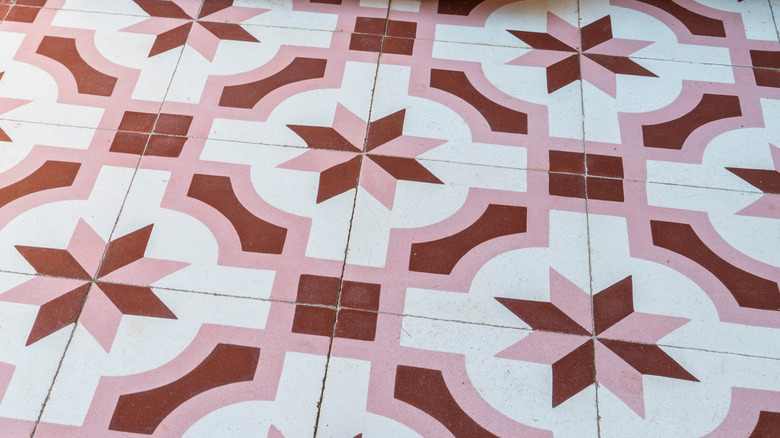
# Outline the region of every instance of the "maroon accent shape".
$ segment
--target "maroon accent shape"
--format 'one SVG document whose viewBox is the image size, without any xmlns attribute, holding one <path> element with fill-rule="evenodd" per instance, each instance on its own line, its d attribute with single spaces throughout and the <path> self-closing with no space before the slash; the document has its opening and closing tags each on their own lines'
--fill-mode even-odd
<svg viewBox="0 0 780 438">
<path fill-rule="evenodd" d="M 593 340 L 587 340 L 585 343 L 554 363 L 552 366 L 553 380 L 552 395 L 552 406 L 555 407 L 559 405 L 596 382 L 596 378 L 594 344 Z"/>
<path fill-rule="evenodd" d="M 453 235 L 429 242 L 415 243 L 411 245 L 409 268 L 412 271 L 442 274 L 449 274 L 457 263 L 465 254 L 478 245 L 487 241 L 499 237 L 526 232 L 527 209 L 525 207 L 490 204 L 482 215 L 471 225 L 465 229 Z"/>
<path fill-rule="evenodd" d="M 61 249 L 32 247 L 16 245 L 15 248 L 35 270 L 37 274 L 58 277 L 62 277 L 85 280 L 91 280 L 91 277 L 71 254 L 67 250 Z"/>
<path fill-rule="evenodd" d="M 674 2 L 669 0 L 637 0 L 643 3 L 656 7 L 668 13 L 673 16 L 683 24 L 693 35 L 719 37 L 726 37 L 725 27 L 722 21 L 693 12 Z"/>
<path fill-rule="evenodd" d="M 27 340 L 26 345 L 28 346 L 46 337 L 71 324 L 75 324 L 87 297 L 90 286 L 90 284 L 86 283 L 40 306 L 37 316 Z"/>
<path fill-rule="evenodd" d="M 383 35 L 385 32 L 385 28 L 387 21 L 383 18 L 361 17 L 356 17 L 354 32 L 359 33 L 371 34 L 378 35 Z"/>
<path fill-rule="evenodd" d="M 765 193 L 780 194 L 780 172 L 774 170 L 756 169 L 748 169 L 727 167 L 729 168 L 725 168 L 760 190 Z"/>
<path fill-rule="evenodd" d="M 780 412 L 761 411 L 756 425 L 749 438 L 777 438 L 780 427 Z"/>
<path fill-rule="evenodd" d="M 759 68 L 752 69 L 755 79 L 757 85 L 767 87 L 780 88 L 780 71 L 776 70 Z"/>
<path fill-rule="evenodd" d="M 467 16 L 479 5 L 486 0 L 439 0 L 438 5 L 437 13 L 445 15 L 458 15 Z"/>
<path fill-rule="evenodd" d="M 358 34 L 356 33 L 351 35 L 349 50 L 359 51 L 379 53 L 382 46 L 382 36 L 376 35 Z"/>
<path fill-rule="evenodd" d="M 606 330 L 625 318 L 629 315 L 634 312 L 633 303 L 633 295 L 632 278 L 629 276 L 601 291 L 593 296 L 593 306 L 595 335 L 599 335 Z"/>
<path fill-rule="evenodd" d="M 7 16 L 6 14 L 0 15 L 0 17 L 4 16 L 5 21 L 9 21 L 27 23 L 33 23 L 37 17 L 41 9 L 38 7 L 30 7 L 18 6 L 23 3 L 18 3 L 15 5 L 5 6 L 0 6 L 0 13 L 4 12 L 3 9 L 5 8 L 7 12 Z"/>
<path fill-rule="evenodd" d="M 84 60 L 79 53 L 77 48 L 75 39 L 49 36 L 45 36 L 39 45 L 36 53 L 52 59 L 58 62 L 70 71 L 74 78 L 76 83 L 78 92 L 82 94 L 87 94 L 99 96 L 111 96 L 117 81 L 117 78 L 103 73 L 95 69 Z"/>
<path fill-rule="evenodd" d="M 652 236 L 654 245 L 677 253 L 697 263 L 714 275 L 729 291 L 741 307 L 775 311 L 780 310 L 780 291 L 777 283 L 763 278 L 743 270 L 727 262 L 706 246 L 689 224 L 660 221 L 651 221 Z"/>
<path fill-rule="evenodd" d="M 307 334 L 330 337 L 333 332 L 336 315 L 335 307 L 338 303 L 338 294 L 341 280 L 337 277 L 330 277 L 302 274 L 299 279 L 296 302 L 329 307 L 318 307 L 296 304 L 292 327 L 292 333 Z"/>
<path fill-rule="evenodd" d="M 551 302 L 546 302 L 497 297 L 496 300 L 518 317 L 528 324 L 532 329 L 545 331 L 558 332 L 574 335 L 590 336 L 590 328 L 584 328 Z"/>
<path fill-rule="evenodd" d="M 581 79 L 581 72 L 580 61 L 578 55 L 573 55 L 549 66 L 546 71 L 547 79 L 547 85 L 548 93 L 551 93 L 571 83 Z"/>
<path fill-rule="evenodd" d="M 379 303 L 381 284 L 359 282 L 344 280 L 342 288 L 342 293 L 340 301 L 340 306 L 358 309 L 375 311 L 379 311 Z"/>
<path fill-rule="evenodd" d="M 380 284 L 346 281 L 342 283 L 338 277 L 327 277 L 303 274 L 299 279 L 298 290 L 296 302 L 305 304 L 296 305 L 292 328 L 292 332 L 296 333 L 309 334 L 329 337 L 333 332 L 336 337 L 370 341 L 375 339 L 380 289 Z M 339 301 L 339 287 L 342 287 L 341 305 L 350 308 L 338 310 L 338 322 L 336 322 L 336 312 L 335 307 Z M 311 305 L 326 306 L 331 307 L 315 307 Z"/>
<path fill-rule="evenodd" d="M 260 42 L 257 39 L 239 25 L 235 23 L 222 23 L 203 21 L 198 21 L 199 24 L 218 38 L 222 40 L 226 40 L 250 42 Z"/>
<path fill-rule="evenodd" d="M 354 158 L 325 170 L 320 173 L 317 198 L 316 201 L 318 204 L 357 187 L 361 164 L 361 156 L 355 156 Z"/>
<path fill-rule="evenodd" d="M 627 363 L 643 375 L 653 375 L 697 382 L 700 381 L 688 372 L 658 346 L 651 344 L 642 344 L 617 340 L 598 338 L 600 342 L 612 351 Z"/>
<path fill-rule="evenodd" d="M 0 141 L 5 142 L 11 142 L 12 140 L 2 129 L 1 127 L 0 130 Z"/>
<path fill-rule="evenodd" d="M 151 288 L 147 287 L 101 282 L 96 282 L 98 287 L 122 314 L 169 319 L 178 319 L 175 315 L 154 293 Z"/>
<path fill-rule="evenodd" d="M 397 365 L 394 392 L 394 398 L 406 403 L 426 413 L 435 419 L 445 427 L 456 437 L 469 437 L 478 438 L 497 437 L 480 425 L 461 408 L 450 392 L 440 370 L 436 370 L 402 365 Z"/>
<path fill-rule="evenodd" d="M 184 403 L 196 396 L 212 389 L 235 383 L 251 381 L 257 368 L 260 352 L 260 348 L 227 344 L 218 344 L 206 358 L 190 372 L 173 382 L 155 389 L 120 396 L 115 409 L 109 426 L 110 430 L 143 434 L 152 434 L 167 416 Z"/>
<path fill-rule="evenodd" d="M 583 27 L 581 31 L 581 45 L 583 51 L 587 51 L 596 46 L 613 38 L 611 23 L 611 17 L 607 15 Z"/>
<path fill-rule="evenodd" d="M 264 96 L 285 85 L 306 80 L 324 77 L 327 60 L 323 59 L 297 57 L 291 61 L 289 65 L 278 72 L 264 79 L 244 84 L 224 87 L 218 106 L 252 109 Z"/>
<path fill-rule="evenodd" d="M 180 137 L 166 136 L 156 135 L 152 135 L 146 148 L 144 154 L 148 156 L 157 156 L 173 158 L 178 157 L 181 153 L 188 138 Z"/>
<path fill-rule="evenodd" d="M 162 33 L 158 35 L 148 55 L 150 57 L 160 54 L 181 46 L 185 44 L 193 24 L 192 22 L 187 22 L 187 23 Z"/>
<path fill-rule="evenodd" d="M 644 146 L 650 147 L 681 150 L 688 137 L 698 128 L 708 123 L 727 118 L 742 116 L 739 97 L 727 95 L 703 94 L 699 103 L 688 113 L 676 119 L 658 124 L 642 126 Z"/>
<path fill-rule="evenodd" d="M 550 172 L 578 173 L 585 173 L 585 165 L 587 162 L 587 174 L 589 175 L 616 178 L 623 178 L 624 174 L 623 171 L 622 158 L 620 157 L 592 154 L 587 154 L 579 152 L 572 152 L 551 150 L 549 154 L 550 168 Z"/>
<path fill-rule="evenodd" d="M 338 306 L 338 293 L 340 285 L 340 279 L 337 277 L 329 277 L 306 274 L 302 274 L 299 278 L 298 288 L 296 302 L 319 305 L 330 306 Z"/>
<path fill-rule="evenodd" d="M 548 174 L 549 184 L 548 190 L 550 195 L 574 198 L 578 198 L 585 199 L 587 194 L 586 189 L 586 179 L 584 175 L 579 175 L 556 173 L 551 172 Z"/>
<path fill-rule="evenodd" d="M 161 113 L 154 128 L 154 133 L 182 136 L 187 135 L 194 116 L 164 113 Z"/>
<path fill-rule="evenodd" d="M 240 240 L 242 251 L 261 253 L 282 254 L 287 232 L 286 228 L 267 222 L 257 217 L 248 210 L 244 206 L 235 194 L 230 177 L 199 174 L 194 174 L 192 179 L 187 196 L 201 201 L 219 211 L 232 225 Z"/>
<path fill-rule="evenodd" d="M 430 77 L 430 86 L 461 98 L 475 108 L 485 118 L 492 131 L 521 134 L 528 134 L 528 117 L 525 113 L 502 106 L 486 97 L 473 86 L 464 72 L 448 70 L 432 69 Z"/>
<path fill-rule="evenodd" d="M 332 308 L 317 307 L 306 305 L 296 304 L 293 322 L 291 331 L 295 333 L 312 335 L 330 337 L 333 332 L 336 315 L 336 310 Z"/>
<path fill-rule="evenodd" d="M 548 33 L 512 30 L 507 30 L 508 32 L 527 44 L 533 49 L 559 51 L 576 52 L 576 49 L 572 47 Z"/>
<path fill-rule="evenodd" d="M 616 56 L 600 54 L 585 53 L 583 55 L 610 71 L 616 74 L 651 77 L 658 77 L 656 75 L 639 64 L 627 57 Z"/>
<path fill-rule="evenodd" d="M 403 127 L 405 120 L 405 108 L 380 119 L 369 123 L 366 144 L 366 151 L 369 152 L 378 147 L 403 135 Z"/>
<path fill-rule="evenodd" d="M 750 50 L 751 60 L 754 67 L 759 67 L 776 69 L 780 69 L 780 51 Z"/>
<path fill-rule="evenodd" d="M 569 174 L 555 173 L 551 172 L 548 174 L 549 182 L 549 194 L 556 196 L 569 197 L 574 198 L 604 200 L 609 201 L 620 202 L 624 202 L 623 181 L 619 179 L 611 179 Z"/>
<path fill-rule="evenodd" d="M 421 164 L 413 158 L 373 155 L 367 157 L 378 165 L 389 174 L 398 180 L 412 181 L 436 184 L 444 184 L 437 177 Z"/>
<path fill-rule="evenodd" d="M 340 306 L 349 308 L 339 310 L 335 330 L 336 337 L 370 341 L 375 339 L 378 315 L 381 284 L 347 281 L 343 281 L 342 290 L 340 301 Z"/>
<path fill-rule="evenodd" d="M 143 154 L 148 138 L 148 134 L 144 134 L 133 132 L 120 132 L 122 131 L 116 133 L 109 149 L 110 152 L 123 153 L 139 155 Z"/>
<path fill-rule="evenodd" d="M 387 53 L 411 56 L 413 53 L 415 40 L 410 38 L 388 37 L 390 36 L 384 38 L 381 51 L 383 53 Z"/>
<path fill-rule="evenodd" d="M 155 0 L 132 0 L 148 14 L 153 17 L 172 18 L 190 19 L 191 17 L 177 5 L 171 1 Z"/>
<path fill-rule="evenodd" d="M 233 0 L 204 0 L 202 4 L 201 9 L 198 15 L 199 18 L 202 18 L 212 14 L 228 8 L 233 5 Z"/>
<path fill-rule="evenodd" d="M 157 115 L 153 113 L 146 113 L 130 111 L 125 111 L 118 127 L 118 130 L 135 132 L 148 133 L 153 130 Z"/>
<path fill-rule="evenodd" d="M 109 243 L 97 277 L 102 277 L 120 268 L 128 265 L 143 258 L 153 228 L 152 224 L 113 240 Z"/>
<path fill-rule="evenodd" d="M 415 38 L 416 36 L 417 23 L 415 22 L 404 21 L 394 20 L 388 20 L 387 24 L 386 35 L 390 37 L 409 38 Z"/>
<path fill-rule="evenodd" d="M 29 175 L 18 181 L 7 186 L 0 188 L 0 208 L 13 201 L 27 195 L 46 190 L 71 186 L 75 179 L 81 166 L 80 163 L 56 161 L 47 161 Z"/>
</svg>

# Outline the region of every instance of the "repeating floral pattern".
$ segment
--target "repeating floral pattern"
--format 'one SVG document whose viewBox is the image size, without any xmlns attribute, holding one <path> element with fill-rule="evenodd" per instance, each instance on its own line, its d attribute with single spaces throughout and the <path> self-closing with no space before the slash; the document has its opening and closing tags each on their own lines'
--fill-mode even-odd
<svg viewBox="0 0 780 438">
<path fill-rule="evenodd" d="M 172 0 L 0 0 L 0 430 L 3 437 L 199 437 L 226 436 L 309 437 L 465 437 L 776 436 L 780 426 L 780 22 L 780 3 L 774 0 Z"/>
</svg>

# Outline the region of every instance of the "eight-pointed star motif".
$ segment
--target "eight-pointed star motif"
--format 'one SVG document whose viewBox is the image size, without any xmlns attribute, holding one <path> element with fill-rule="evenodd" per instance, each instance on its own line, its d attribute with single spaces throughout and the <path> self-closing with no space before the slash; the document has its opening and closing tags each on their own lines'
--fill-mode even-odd
<svg viewBox="0 0 780 438">
<path fill-rule="evenodd" d="M 360 186 L 390 210 L 393 206 L 397 180 L 402 180 L 436 184 L 444 184 L 437 177 L 415 159 L 419 155 L 446 142 L 442 140 L 402 135 L 406 109 L 401 110 L 370 123 L 366 139 L 366 122 L 339 104 L 336 109 L 332 127 L 287 125 L 305 141 L 309 148 L 305 153 L 278 166 L 287 169 L 320 172 L 317 204 Z"/>
<path fill-rule="evenodd" d="M 551 268 L 550 275 L 551 302 L 545 302 L 506 298 L 495 298 L 503 305 L 535 330 L 528 336 L 498 354 L 496 357 L 548 364 L 552 365 L 553 380 L 552 391 L 552 406 L 556 407 L 596 382 L 598 374 L 598 381 L 639 415 L 644 418 L 643 375 L 652 375 L 699 382 L 655 343 L 690 320 L 683 318 L 635 312 L 633 306 L 633 288 L 630 276 L 593 295 L 591 315 L 591 297 Z"/>
<path fill-rule="evenodd" d="M 248 19 L 268 11 L 267 9 L 233 6 L 233 0 L 204 0 L 201 8 L 200 3 L 188 0 L 132 0 L 152 17 L 144 21 L 121 30 L 131 32 L 156 35 L 156 39 L 149 54 L 149 58 L 186 44 L 192 47 L 210 61 L 214 59 L 220 40 L 260 42 L 238 24 Z"/>
<path fill-rule="evenodd" d="M 728 170 L 763 192 L 763 196 L 736 214 L 741 215 L 780 219 L 780 148 L 770 144 L 770 153 L 772 158 L 774 169 L 750 169 L 729 167 Z"/>
<path fill-rule="evenodd" d="M 606 16 L 583 27 L 580 32 L 577 28 L 548 11 L 547 20 L 547 33 L 512 30 L 507 30 L 513 35 L 528 44 L 533 50 L 508 63 L 514 65 L 541 67 L 546 68 L 548 93 L 552 93 L 561 88 L 580 79 L 586 80 L 612 97 L 616 97 L 616 74 L 653 77 L 657 76 L 627 56 L 653 43 L 644 41 L 613 38 L 610 16 Z"/>
<path fill-rule="evenodd" d="M 85 221 L 80 219 L 66 249 L 17 246 L 15 247 L 40 276 L 24 283 L 0 295 L 2 301 L 36 305 L 40 307 L 27 341 L 28 346 L 78 321 L 95 338 L 105 351 L 110 351 L 123 315 L 176 319 L 175 315 L 154 293 L 148 285 L 188 265 L 187 263 L 143 257 L 154 225 L 149 225 L 110 242 L 107 247 L 104 241 Z M 105 248 L 105 256 L 100 263 Z"/>
</svg>

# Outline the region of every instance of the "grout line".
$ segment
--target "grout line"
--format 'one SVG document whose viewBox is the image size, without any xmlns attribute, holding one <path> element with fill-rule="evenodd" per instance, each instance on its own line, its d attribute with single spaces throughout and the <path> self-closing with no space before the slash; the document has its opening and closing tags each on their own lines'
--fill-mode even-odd
<svg viewBox="0 0 780 438">
<path fill-rule="evenodd" d="M 775 29 L 777 37 L 777 40 L 780 44 L 780 27 L 778 27 L 778 18 L 779 17 L 775 16 L 774 7 L 772 6 L 773 0 L 768 0 L 768 4 L 770 13 L 770 15 L 774 24 Z M 780 11 L 777 12 L 780 13 Z"/>
<path fill-rule="evenodd" d="M 103 254 L 90 282 L 90 287 L 85 297 L 77 316 L 69 339 L 62 354 L 61 358 L 42 406 L 32 432 L 29 438 L 34 438 L 46 407 L 63 364 L 68 352 L 76 330 L 79 325 L 81 315 L 90 296 L 90 292 L 96 281 L 106 255 L 110 243 L 115 232 L 126 202 L 131 190 L 146 149 L 152 136 L 164 104 L 167 94 L 176 72 L 180 61 L 184 51 L 183 45 L 181 51 L 164 96 L 161 102 L 152 132 L 148 133 L 146 143 L 134 170 L 115 220 L 107 241 L 104 248 Z M 190 28 L 190 33 L 188 33 L 188 39 L 192 30 Z"/>
<path fill-rule="evenodd" d="M 593 365 L 595 414 L 595 419 L 597 436 L 601 438 L 600 421 L 599 390 L 599 385 L 596 362 L 596 350 L 597 342 L 595 326 L 594 301 L 592 250 L 589 219 L 589 207 L 588 188 L 587 184 L 588 178 L 587 155 L 588 151 L 586 145 L 586 120 L 584 86 L 584 81 L 582 73 L 582 28 L 581 1 L 577 0 L 577 25 L 578 35 L 580 43 L 577 47 L 580 62 L 579 65 L 580 73 L 579 88 L 581 101 L 582 131 L 583 164 L 584 174 L 584 185 L 585 195 L 584 199 L 585 207 L 585 227 L 587 250 L 587 261 L 588 269 L 591 322 L 591 340 L 593 344 Z"/>
<path fill-rule="evenodd" d="M 390 4 L 391 0 L 388 0 L 384 31 L 381 36 L 374 77 L 369 104 L 369 111 L 367 116 L 363 147 L 360 156 L 360 163 L 350 219 L 342 266 L 336 303 L 337 303 L 326 362 L 325 370 L 321 394 L 317 407 L 317 412 L 313 437 L 317 436 L 322 406 L 324 399 L 327 378 L 338 319 L 341 298 L 349 250 L 349 245 L 351 237 L 360 187 L 359 183 L 371 124 L 371 118 L 381 62 L 381 55 L 389 21 L 390 9 Z"/>
</svg>

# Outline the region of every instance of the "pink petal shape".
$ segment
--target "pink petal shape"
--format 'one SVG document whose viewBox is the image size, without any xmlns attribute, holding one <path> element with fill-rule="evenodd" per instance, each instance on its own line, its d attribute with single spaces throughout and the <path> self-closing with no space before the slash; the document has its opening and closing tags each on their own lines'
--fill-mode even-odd
<svg viewBox="0 0 780 438">
<path fill-rule="evenodd" d="M 570 48 L 578 49 L 580 45 L 580 40 L 579 29 L 551 12 L 548 11 L 547 16 L 547 33 L 568 45 Z"/>
<path fill-rule="evenodd" d="M 68 251 L 82 267 L 87 272 L 91 275 L 95 274 L 106 247 L 106 243 L 84 220 L 80 218 L 74 231 L 68 246 Z"/>
<path fill-rule="evenodd" d="M 198 25 L 194 25 L 187 40 L 187 44 L 201 54 L 206 59 L 211 62 L 214 58 L 221 40 L 216 36 L 202 26 Z"/>
<path fill-rule="evenodd" d="M 388 155 L 409 158 L 414 158 L 426 152 L 447 142 L 446 140 L 428 138 L 403 135 L 375 148 L 372 152 L 381 155 Z"/>
<path fill-rule="evenodd" d="M 677 317 L 653 314 L 634 312 L 629 315 L 606 330 L 599 335 L 600 338 L 623 340 L 641 343 L 653 344 L 657 342 L 665 336 L 689 322 L 689 319 Z"/>
<path fill-rule="evenodd" d="M 381 203 L 389 210 L 392 210 L 394 202 L 397 180 L 370 159 L 364 159 L 362 165 L 359 184 L 370 194 Z"/>
<path fill-rule="evenodd" d="M 751 204 L 739 211 L 735 213 L 736 215 L 756 217 L 761 217 L 773 219 L 780 219 L 780 195 L 766 194 Z"/>
<path fill-rule="evenodd" d="M 593 329 L 593 322 L 591 308 L 591 298 L 589 294 L 585 292 L 576 285 L 550 267 L 550 290 L 551 302 L 579 325 L 589 331 Z"/>
<path fill-rule="evenodd" d="M 113 342 L 115 338 L 122 318 L 122 314 L 110 300 L 106 297 L 97 284 L 94 283 L 78 322 L 84 327 L 101 346 L 106 352 L 110 352 Z"/>
<path fill-rule="evenodd" d="M 616 97 L 616 75 L 612 72 L 585 56 L 581 56 L 581 60 L 582 78 L 598 88 L 610 96 L 614 98 Z"/>
<path fill-rule="evenodd" d="M 49 302 L 68 292 L 73 290 L 84 284 L 86 281 L 70 279 L 50 277 L 36 277 L 28 281 L 5 292 L 0 295 L 0 301 L 40 306 Z"/>
<path fill-rule="evenodd" d="M 183 24 L 187 23 L 187 21 L 176 19 L 157 17 L 150 17 L 145 20 L 122 29 L 119 31 L 152 35 L 157 36 L 180 26 Z"/>
<path fill-rule="evenodd" d="M 533 331 L 531 334 L 504 350 L 497 354 L 496 357 L 551 365 L 587 342 L 590 338 L 582 336 L 576 336 L 550 332 Z"/>
<path fill-rule="evenodd" d="M 204 21 L 221 22 L 240 23 L 254 17 L 269 11 L 269 9 L 250 7 L 232 6 L 200 18 Z"/>
<path fill-rule="evenodd" d="M 597 381 L 617 397 L 642 418 L 644 417 L 643 375 L 637 371 L 609 349 L 600 343 L 596 341 L 596 363 Z"/>
<path fill-rule="evenodd" d="M 283 434 L 273 425 L 271 425 L 268 432 L 267 437 L 268 438 L 285 438 Z"/>
<path fill-rule="evenodd" d="M 179 6 L 182 10 L 192 18 L 197 17 L 201 5 L 201 1 L 185 0 L 172 0 L 175 4 Z"/>
<path fill-rule="evenodd" d="M 597 45 L 587 51 L 588 52 L 593 53 L 606 54 L 616 56 L 628 56 L 639 50 L 654 43 L 649 41 L 613 38 Z"/>
<path fill-rule="evenodd" d="M 780 147 L 778 147 L 772 144 L 769 145 L 770 149 L 770 153 L 772 157 L 775 170 L 776 170 L 780 171 Z"/>
<path fill-rule="evenodd" d="M 20 99 L 10 98 L 0 98 L 0 114 L 6 113 L 26 104 L 33 101 Z"/>
<path fill-rule="evenodd" d="M 14 373 L 16 366 L 7 363 L 0 362 L 0 400 L 2 400 L 9 385 L 12 377 Z"/>
<path fill-rule="evenodd" d="M 145 257 L 135 262 L 111 272 L 107 275 L 101 277 L 101 280 L 111 282 L 139 285 L 147 286 L 179 270 L 189 266 L 189 263 L 177 261 L 149 258 Z"/>
<path fill-rule="evenodd" d="M 319 149 L 309 149 L 302 154 L 285 162 L 278 165 L 277 168 L 292 170 L 296 170 L 320 173 L 335 166 L 346 162 L 355 157 L 356 154 L 338 151 Z"/>
<path fill-rule="evenodd" d="M 571 56 L 572 52 L 540 50 L 532 50 L 507 63 L 507 65 L 538 67 L 546 68 Z"/>
<path fill-rule="evenodd" d="M 332 127 L 348 141 L 359 150 L 364 150 L 367 125 L 366 121 L 357 116 L 338 102 L 336 108 Z"/>
</svg>

